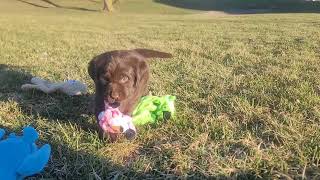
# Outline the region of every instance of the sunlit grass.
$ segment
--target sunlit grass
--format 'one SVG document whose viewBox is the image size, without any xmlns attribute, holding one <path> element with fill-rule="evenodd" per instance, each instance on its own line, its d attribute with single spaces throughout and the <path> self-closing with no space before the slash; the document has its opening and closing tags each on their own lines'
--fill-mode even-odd
<svg viewBox="0 0 320 180">
<path fill-rule="evenodd" d="M 0 2 L 0 126 L 19 133 L 23 126 L 32 124 L 40 132 L 41 140 L 52 145 L 53 153 L 45 172 L 36 177 L 67 179 L 154 178 L 207 178 L 212 177 L 221 178 L 236 177 L 245 179 L 266 178 L 319 178 L 320 142 L 319 122 L 320 116 L 320 75 L 320 16 L 316 14 L 292 14 L 246 15 L 240 16 L 199 14 L 195 12 L 159 5 L 147 0 L 140 5 L 131 6 L 133 2 L 122 1 L 119 10 L 111 15 L 105 15 L 99 11 L 95 12 L 51 7 L 47 8 L 35 7 L 22 2 L 5 0 Z M 131 142 L 122 139 L 111 145 L 97 137 L 95 119 L 88 111 L 90 96 L 70 97 L 55 94 L 47 95 L 37 92 L 22 92 L 19 87 L 33 76 L 61 82 L 66 79 L 78 79 L 89 85 L 90 93 L 94 92 L 93 83 L 86 72 L 88 62 L 93 56 L 108 50 L 137 48 L 138 47 L 151 48 L 172 53 L 175 57 L 170 60 L 150 60 L 152 74 L 149 90 L 154 95 L 172 94 L 177 96 L 177 118 L 156 127 L 140 127 L 137 139 Z M 88 1 L 60 1 L 53 1 L 66 6 L 75 6 L 99 10 L 103 5 Z M 150 6 L 148 15 L 143 14 L 144 9 Z M 40 3 L 40 1 L 31 0 L 27 2 Z"/>
</svg>

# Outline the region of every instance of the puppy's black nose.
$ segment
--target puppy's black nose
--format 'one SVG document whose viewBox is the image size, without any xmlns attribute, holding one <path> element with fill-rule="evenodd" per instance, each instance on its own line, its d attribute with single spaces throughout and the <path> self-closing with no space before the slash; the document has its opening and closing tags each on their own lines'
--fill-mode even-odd
<svg viewBox="0 0 320 180">
<path fill-rule="evenodd" d="M 111 107 L 116 108 L 120 106 L 120 102 L 117 101 L 109 96 L 105 99 Z"/>
<path fill-rule="evenodd" d="M 119 100 L 119 95 L 120 97 L 119 93 L 115 92 L 111 92 L 111 93 L 110 97 L 115 100 L 117 100 L 115 101 Z"/>
<path fill-rule="evenodd" d="M 108 103 L 115 103 L 115 99 L 114 99 L 110 96 L 108 96 L 106 100 L 107 100 Z"/>
</svg>

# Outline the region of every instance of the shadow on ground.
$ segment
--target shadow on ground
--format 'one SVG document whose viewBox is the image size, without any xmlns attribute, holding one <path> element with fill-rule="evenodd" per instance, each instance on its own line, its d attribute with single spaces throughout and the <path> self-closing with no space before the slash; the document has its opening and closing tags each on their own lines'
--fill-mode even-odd
<svg viewBox="0 0 320 180">
<path fill-rule="evenodd" d="M 94 12 L 98 11 L 98 10 L 83 8 L 79 7 L 67 6 L 62 6 L 53 2 L 49 0 L 39 0 L 45 3 L 47 5 L 43 5 L 28 1 L 29 0 L 17 0 L 17 1 L 33 6 L 43 8 L 55 8 L 68 9 L 75 10 L 86 11 L 90 11 Z M 95 3 L 97 2 L 92 0 L 91 2 L 95 2 Z"/>
<path fill-rule="evenodd" d="M 99 150 L 89 150 L 85 149 L 81 150 L 76 150 L 69 145 L 63 142 L 48 136 L 46 140 L 52 147 L 52 155 L 49 163 L 44 172 L 27 179 L 41 179 L 45 178 L 66 179 L 156 179 L 224 179 L 263 179 L 253 172 L 240 170 L 230 176 L 212 176 L 196 170 L 188 172 L 184 174 L 175 174 L 169 167 L 164 170 L 158 169 L 158 167 L 150 167 L 148 171 L 137 170 L 130 164 L 125 165 L 113 163 L 111 160 L 104 156 L 100 156 L 91 153 Z M 23 114 L 31 117 L 31 118 L 39 116 L 45 118 L 49 121 L 58 121 L 70 125 L 76 125 L 86 131 L 92 132 L 96 130 L 94 122 L 88 122 L 89 116 L 93 116 L 88 109 L 89 96 L 70 97 L 59 94 L 54 94 L 48 95 L 38 92 L 24 92 L 20 90 L 21 85 L 29 81 L 32 76 L 28 71 L 28 67 L 20 67 L 9 65 L 0 64 L 0 102 L 15 101 L 21 109 Z M 14 132 L 20 136 L 22 130 L 15 126 L 9 126 L 5 124 L 0 124 L 0 128 L 5 128 L 7 133 Z M 145 152 L 142 146 L 138 153 L 139 156 L 148 156 L 148 152 Z M 47 143 L 40 140 L 40 143 Z"/>
<path fill-rule="evenodd" d="M 180 8 L 195 10 L 210 11 L 221 11 L 230 14 L 253 14 L 276 13 L 320 13 L 320 2 L 315 1 L 299 0 L 246 0 L 248 1 L 240 0 L 200 0 L 202 1 L 194 0 L 154 0 L 154 2 Z"/>
<path fill-rule="evenodd" d="M 57 141 L 50 141 L 49 143 L 52 149 L 51 156 L 47 165 L 44 170 L 40 174 L 36 174 L 30 177 L 26 178 L 26 180 L 51 179 L 66 179 L 70 180 L 89 179 L 160 179 L 194 179 L 227 180 L 231 179 L 244 180 L 248 180 L 265 179 L 271 176 L 268 175 L 264 176 L 258 176 L 252 171 L 238 171 L 228 176 L 221 175 L 215 176 L 211 176 L 202 172 L 196 171 L 190 171 L 185 174 L 180 175 L 172 174 L 169 169 L 167 172 L 157 170 L 155 166 L 152 170 L 144 171 L 136 171 L 132 166 L 124 166 L 113 163 L 111 159 L 95 155 L 81 150 L 77 151 L 70 148 L 67 145 Z M 1 126 L 6 129 L 7 133 L 14 132 L 18 135 L 21 135 L 22 129 L 14 130 Z M 46 143 L 40 140 L 39 139 L 40 144 Z"/>
<path fill-rule="evenodd" d="M 20 89 L 21 85 L 25 83 L 29 83 L 32 77 L 33 76 L 26 71 L 27 67 L 19 67 L 7 65 L 0 64 L 0 93 L 0 101 L 7 101 L 12 100 L 16 102 L 19 106 L 22 112 L 27 115 L 33 117 L 38 117 L 47 119 L 49 121 L 54 121 L 58 120 L 63 123 L 76 125 L 80 126 L 84 130 L 94 132 L 96 131 L 96 124 L 88 121 L 88 117 L 92 115 L 92 112 L 89 108 L 92 99 L 92 95 L 78 96 L 71 97 L 63 94 L 55 93 L 48 95 L 44 93 L 37 91 L 29 91 L 25 92 Z"/>
</svg>

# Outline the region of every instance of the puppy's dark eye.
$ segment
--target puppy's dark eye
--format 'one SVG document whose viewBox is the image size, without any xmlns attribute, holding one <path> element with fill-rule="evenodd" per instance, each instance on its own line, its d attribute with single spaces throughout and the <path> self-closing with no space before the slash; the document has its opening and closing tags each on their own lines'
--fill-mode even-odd
<svg viewBox="0 0 320 180">
<path fill-rule="evenodd" d="M 129 80 L 128 76 L 122 76 L 122 78 L 120 80 L 121 83 L 125 83 Z"/>
</svg>

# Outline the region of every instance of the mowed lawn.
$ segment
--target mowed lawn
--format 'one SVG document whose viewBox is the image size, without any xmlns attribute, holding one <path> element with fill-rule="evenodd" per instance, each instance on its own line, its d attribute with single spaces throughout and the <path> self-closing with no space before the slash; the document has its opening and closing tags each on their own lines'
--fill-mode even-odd
<svg viewBox="0 0 320 180">
<path fill-rule="evenodd" d="M 53 149 L 52 156 L 44 172 L 34 178 L 78 179 L 185 178 L 195 179 L 212 178 L 261 179 L 320 178 L 320 30 L 320 14 L 267 14 L 233 15 L 186 10 L 167 6 L 148 0 L 120 0 L 120 4 L 115 13 L 107 15 L 99 11 L 102 7 L 102 2 L 79 0 L 51 0 L 62 7 L 58 8 L 39 0 L 0 0 L 0 126 L 11 132 L 20 132 L 25 125 L 33 125 L 40 132 L 40 144 L 50 143 Z M 150 60 L 152 75 L 149 90 L 152 95 L 177 95 L 177 113 L 175 118 L 157 126 L 139 127 L 138 137 L 132 142 L 122 139 L 112 145 L 97 137 L 95 120 L 89 109 L 91 96 L 94 91 L 93 84 L 87 73 L 87 64 L 92 57 L 107 50 L 131 48 L 150 48 L 172 53 L 174 58 L 167 60 L 158 59 Z M 19 86 L 29 81 L 32 75 L 55 81 L 62 81 L 68 79 L 79 79 L 89 86 L 90 96 L 70 97 L 59 94 L 46 95 L 38 92 L 22 92 Z"/>
</svg>

